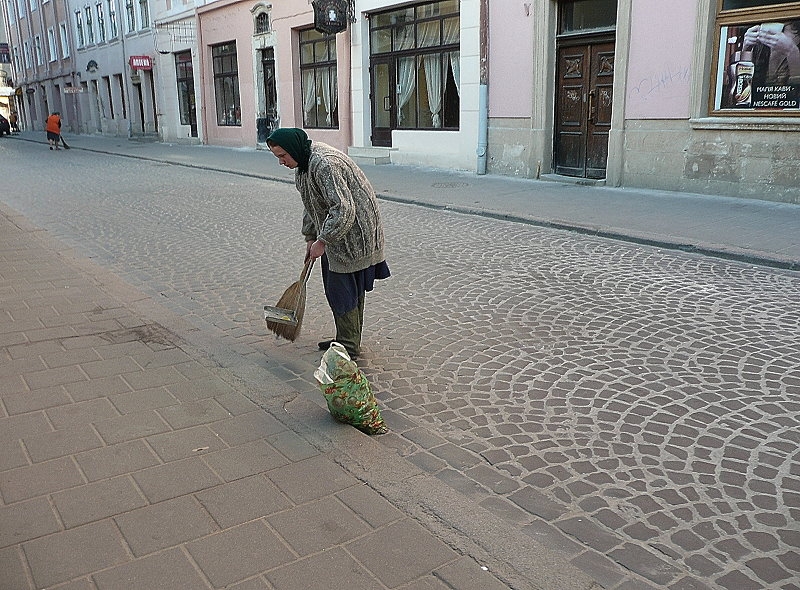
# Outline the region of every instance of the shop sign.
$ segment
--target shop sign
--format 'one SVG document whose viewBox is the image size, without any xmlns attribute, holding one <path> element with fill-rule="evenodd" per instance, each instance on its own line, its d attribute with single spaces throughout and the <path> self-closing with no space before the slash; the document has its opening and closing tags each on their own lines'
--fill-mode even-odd
<svg viewBox="0 0 800 590">
<path fill-rule="evenodd" d="M 79 86 L 65 86 L 62 91 L 66 94 L 79 93 L 83 93 L 84 91 L 83 87 Z"/>
<path fill-rule="evenodd" d="M 152 70 L 152 62 L 150 56 L 143 55 L 145 56 L 130 56 L 129 61 L 130 66 L 134 70 Z"/>
<path fill-rule="evenodd" d="M 717 61 L 718 65 L 714 106 L 716 110 L 728 110 L 756 112 L 766 110 L 789 112 L 800 112 L 800 65 L 792 56 L 800 45 L 800 15 L 796 18 L 782 18 L 772 22 L 735 24 L 721 27 Z M 794 52 L 786 49 L 796 48 Z"/>
<path fill-rule="evenodd" d="M 314 8 L 314 27 L 317 31 L 328 34 L 336 34 L 343 31 L 347 28 L 348 14 L 348 0 L 313 0 L 312 4 Z"/>
</svg>

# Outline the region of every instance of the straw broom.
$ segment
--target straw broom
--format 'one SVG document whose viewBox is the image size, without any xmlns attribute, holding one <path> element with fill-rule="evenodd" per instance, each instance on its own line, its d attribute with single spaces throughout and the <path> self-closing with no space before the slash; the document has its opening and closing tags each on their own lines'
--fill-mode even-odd
<svg viewBox="0 0 800 590">
<path fill-rule="evenodd" d="M 306 301 L 306 287 L 314 262 L 313 258 L 305 262 L 299 280 L 291 284 L 282 295 L 276 306 L 281 312 L 285 312 L 285 317 L 278 321 L 271 320 L 265 315 L 266 323 L 269 330 L 276 334 L 276 338 L 283 338 L 293 342 L 299 337 Z"/>
</svg>

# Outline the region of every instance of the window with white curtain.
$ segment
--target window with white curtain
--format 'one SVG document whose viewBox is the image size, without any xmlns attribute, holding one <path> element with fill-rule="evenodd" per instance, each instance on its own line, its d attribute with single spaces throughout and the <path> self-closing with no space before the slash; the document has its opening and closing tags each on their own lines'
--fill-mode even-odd
<svg viewBox="0 0 800 590">
<path fill-rule="evenodd" d="M 300 66 L 303 119 L 305 128 L 338 128 L 338 101 L 336 36 L 322 33 L 312 29 L 300 31 Z"/>
<path fill-rule="evenodd" d="M 396 84 L 397 124 L 399 128 L 412 129 L 458 129 L 460 104 L 460 17 L 458 0 L 443 0 L 370 15 L 370 50 L 372 56 L 389 56 L 392 60 Z"/>
</svg>

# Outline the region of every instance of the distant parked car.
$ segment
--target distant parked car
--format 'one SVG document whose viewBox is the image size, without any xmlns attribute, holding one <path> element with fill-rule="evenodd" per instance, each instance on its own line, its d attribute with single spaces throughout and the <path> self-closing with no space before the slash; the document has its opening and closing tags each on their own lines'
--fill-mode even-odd
<svg viewBox="0 0 800 590">
<path fill-rule="evenodd" d="M 7 118 L 0 114 L 0 136 L 5 135 L 10 135 L 11 131 L 10 124 Z"/>
</svg>

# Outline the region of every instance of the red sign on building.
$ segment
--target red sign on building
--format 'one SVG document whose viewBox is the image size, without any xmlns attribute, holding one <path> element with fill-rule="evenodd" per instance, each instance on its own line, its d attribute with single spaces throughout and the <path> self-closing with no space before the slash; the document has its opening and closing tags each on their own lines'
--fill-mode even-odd
<svg viewBox="0 0 800 590">
<path fill-rule="evenodd" d="M 129 61 L 130 66 L 134 70 L 152 70 L 152 62 L 150 56 L 130 56 Z"/>
</svg>

